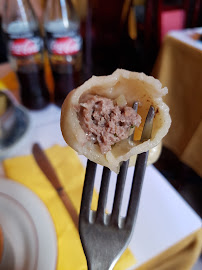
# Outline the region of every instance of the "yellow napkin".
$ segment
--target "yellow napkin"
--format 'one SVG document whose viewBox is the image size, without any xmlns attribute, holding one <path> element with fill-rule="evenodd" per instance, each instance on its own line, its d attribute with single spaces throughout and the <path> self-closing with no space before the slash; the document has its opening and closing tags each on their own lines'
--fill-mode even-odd
<svg viewBox="0 0 202 270">
<path fill-rule="evenodd" d="M 191 234 L 175 245 L 171 247 L 157 256 L 153 258 L 147 262 L 143 265 L 137 268 L 136 270 L 191 270 L 197 259 L 200 255 L 202 251 L 202 229 L 199 229 Z"/>
<path fill-rule="evenodd" d="M 87 269 L 86 260 L 82 248 L 78 232 L 73 223 L 69 214 L 52 186 L 37 165 L 32 155 L 28 156 L 24 156 L 12 158 L 4 161 L 3 165 L 4 165 L 5 172 L 8 178 L 12 179 L 24 185 L 29 188 L 40 197 L 47 207 L 52 217 L 54 223 L 58 241 L 58 255 L 57 270 L 82 270 Z M 45 150 L 62 183 L 77 211 L 79 213 L 83 182 L 84 178 L 84 169 L 80 162 L 76 153 L 69 147 L 61 147 L 57 145 Z M 135 264 L 135 260 L 129 249 L 127 249 L 122 256 L 114 269 L 119 270 L 126 269 Z M 97 199 L 95 195 L 93 203 L 95 205 Z"/>
</svg>

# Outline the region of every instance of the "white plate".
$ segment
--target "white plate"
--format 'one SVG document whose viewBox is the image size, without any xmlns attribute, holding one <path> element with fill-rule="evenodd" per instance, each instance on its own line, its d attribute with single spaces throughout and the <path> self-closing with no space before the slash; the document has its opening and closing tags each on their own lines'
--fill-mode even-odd
<svg viewBox="0 0 202 270">
<path fill-rule="evenodd" d="M 6 235 L 6 242 L 10 242 L 11 248 L 14 252 L 15 257 L 17 252 L 21 252 L 21 261 L 24 255 L 24 261 L 30 261 L 30 267 L 25 270 L 42 270 L 46 269 L 51 270 L 55 270 L 57 261 L 57 239 L 53 222 L 51 217 L 47 209 L 43 203 L 32 191 L 20 184 L 10 180 L 2 179 L 0 181 L 0 205 L 4 201 L 4 205 L 0 206 L 0 223 Z M 2 214 L 2 211 L 5 207 L 7 212 L 9 210 L 12 216 L 8 217 L 13 221 L 7 228 L 6 220 Z M 16 232 L 20 232 L 14 242 L 11 233 Z M 26 268 L 18 268 L 15 260 L 15 266 L 12 270 L 23 270 Z M 38 256 L 37 266 L 34 266 L 34 258 Z M 34 250 L 38 245 L 38 251 L 35 256 Z M 9 201 L 9 205 L 6 207 L 5 198 Z M 18 228 L 14 228 L 17 222 Z M 0 264 L 0 270 L 4 270 Z M 16 245 L 18 246 L 18 250 L 16 251 Z M 29 235 L 32 231 L 33 235 Z M 35 233 L 37 237 L 33 237 Z M 15 200 L 17 203 L 13 204 Z"/>
<path fill-rule="evenodd" d="M 0 269 L 4 270 L 8 269 L 25 270 L 35 270 L 36 268 L 38 257 L 38 239 L 36 229 L 34 224 L 29 214 L 21 204 L 17 201 L 8 195 L 0 192 L 0 220 L 1 226 L 3 230 L 4 242 L 3 247 L 3 255 L 2 260 L 0 264 Z M 29 260 L 24 259 L 29 257 Z"/>
</svg>

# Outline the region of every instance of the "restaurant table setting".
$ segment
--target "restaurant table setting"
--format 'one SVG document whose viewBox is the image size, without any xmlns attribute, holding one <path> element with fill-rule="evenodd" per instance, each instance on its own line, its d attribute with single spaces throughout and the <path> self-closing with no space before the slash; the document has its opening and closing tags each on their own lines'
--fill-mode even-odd
<svg viewBox="0 0 202 270">
<path fill-rule="evenodd" d="M 202 161 L 201 157 L 202 145 L 201 141 L 202 129 L 202 110 L 201 106 L 202 94 L 201 65 L 202 67 L 202 43 L 201 39 L 202 33 L 202 27 L 197 28 L 171 31 L 165 36 L 153 70 L 153 76 L 160 80 L 163 86 L 167 86 L 169 90 L 164 100 L 170 108 L 170 112 L 172 120 L 172 125 L 169 132 L 164 140 L 164 145 L 174 152 L 180 159 L 182 161 L 196 171 L 202 177 Z"/>
<path fill-rule="evenodd" d="M 86 163 L 86 158 L 78 155 L 64 141 L 60 129 L 60 108 L 51 103 L 44 110 L 34 111 L 24 109 L 29 120 L 29 124 L 21 138 L 8 147 L 0 157 L 0 191 L 1 211 L 0 224 L 4 238 L 4 247 L 0 266 L 2 270 L 9 266 L 13 269 L 36 269 L 40 270 L 49 269 L 88 269 L 80 241 L 78 230 L 73 221 L 71 215 L 64 206 L 58 194 L 37 164 L 32 154 L 33 145 L 38 142 L 49 159 L 61 183 L 69 197 L 77 213 L 79 214 L 80 203 Z M 114 269 L 180 269 L 184 270 L 191 269 L 201 251 L 202 241 L 201 219 L 193 210 L 179 195 L 160 173 L 155 169 L 153 165 L 149 165 L 146 170 L 137 219 L 132 239 L 128 247 L 116 265 Z M 122 214 L 126 211 L 127 195 L 129 193 L 133 170 L 131 166 L 128 171 Z M 100 178 L 102 167 L 98 165 L 95 184 L 95 190 L 92 207 L 95 208 L 100 184 Z M 113 194 L 116 173 L 112 173 L 112 178 L 110 182 L 110 194 Z M 112 196 L 110 196 L 107 206 L 109 212 L 112 206 Z M 9 88 L 9 84 L 5 84 L 4 78 L 1 89 Z M 14 77 L 13 72 L 7 74 L 7 83 L 9 76 Z"/>
</svg>

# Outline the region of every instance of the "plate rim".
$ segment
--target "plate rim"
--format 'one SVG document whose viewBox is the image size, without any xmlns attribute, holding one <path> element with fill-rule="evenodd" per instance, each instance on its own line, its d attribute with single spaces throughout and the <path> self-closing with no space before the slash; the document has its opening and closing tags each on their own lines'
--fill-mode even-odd
<svg viewBox="0 0 202 270">
<path fill-rule="evenodd" d="M 55 250 L 55 255 L 53 269 L 55 270 L 57 269 L 58 259 L 58 243 L 57 236 L 54 223 L 51 215 L 46 205 L 45 204 L 38 195 L 34 193 L 31 189 L 20 183 L 5 177 L 0 177 L 0 188 L 2 183 L 4 183 L 5 186 L 6 184 L 15 186 L 15 187 L 20 189 L 24 189 L 24 191 L 29 193 L 29 195 L 33 195 L 32 196 L 35 201 L 38 201 L 39 206 L 42 207 L 43 207 L 43 211 L 46 212 L 46 220 L 48 220 L 49 224 L 49 229 L 51 229 L 52 233 L 52 240 L 54 241 L 55 245 L 54 244 Z M 38 233 L 38 229 L 35 222 L 36 221 L 36 217 L 34 221 L 34 219 L 30 213 L 29 213 L 28 206 L 24 203 L 18 198 L 14 197 L 14 195 L 12 195 L 12 190 L 10 193 L 10 187 L 8 186 L 7 190 L 2 190 L 1 188 L 1 193 L 3 193 L 13 198 L 21 204 L 29 214 L 30 215 L 34 224 L 36 228 L 38 240 L 38 249 L 40 252 L 40 241 Z M 39 267 L 38 263 L 39 261 L 39 255 L 38 253 L 37 269 L 35 270 L 44 270 L 40 268 Z"/>
<path fill-rule="evenodd" d="M 29 221 L 32 228 L 34 232 L 34 236 L 36 244 L 36 258 L 34 264 L 33 269 L 37 269 L 38 260 L 39 254 L 39 241 L 36 227 L 32 217 L 31 217 L 29 213 L 21 203 L 10 195 L 5 193 L 1 191 L 0 192 L 0 197 L 6 198 L 5 199 L 10 201 L 19 209 L 23 212 Z M 2 223 L 1 222 L 1 227 L 3 234 L 5 229 Z M 4 252 L 2 255 L 2 259 L 3 257 Z"/>
</svg>

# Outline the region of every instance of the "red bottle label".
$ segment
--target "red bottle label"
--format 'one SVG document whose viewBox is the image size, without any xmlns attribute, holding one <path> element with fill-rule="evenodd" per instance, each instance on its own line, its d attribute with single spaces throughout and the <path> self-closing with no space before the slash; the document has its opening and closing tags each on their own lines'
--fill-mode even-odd
<svg viewBox="0 0 202 270">
<path fill-rule="evenodd" d="M 40 50 L 40 39 L 28 39 L 24 38 L 22 39 L 18 39 L 11 41 L 10 48 L 11 54 L 14 56 L 27 56 L 35 54 L 39 52 Z"/>
<path fill-rule="evenodd" d="M 62 38 L 58 38 L 52 41 L 51 47 L 51 51 L 53 54 L 60 55 L 72 55 L 78 52 L 79 52 L 81 46 L 79 42 L 75 39 L 70 37 L 60 37 Z"/>
</svg>

